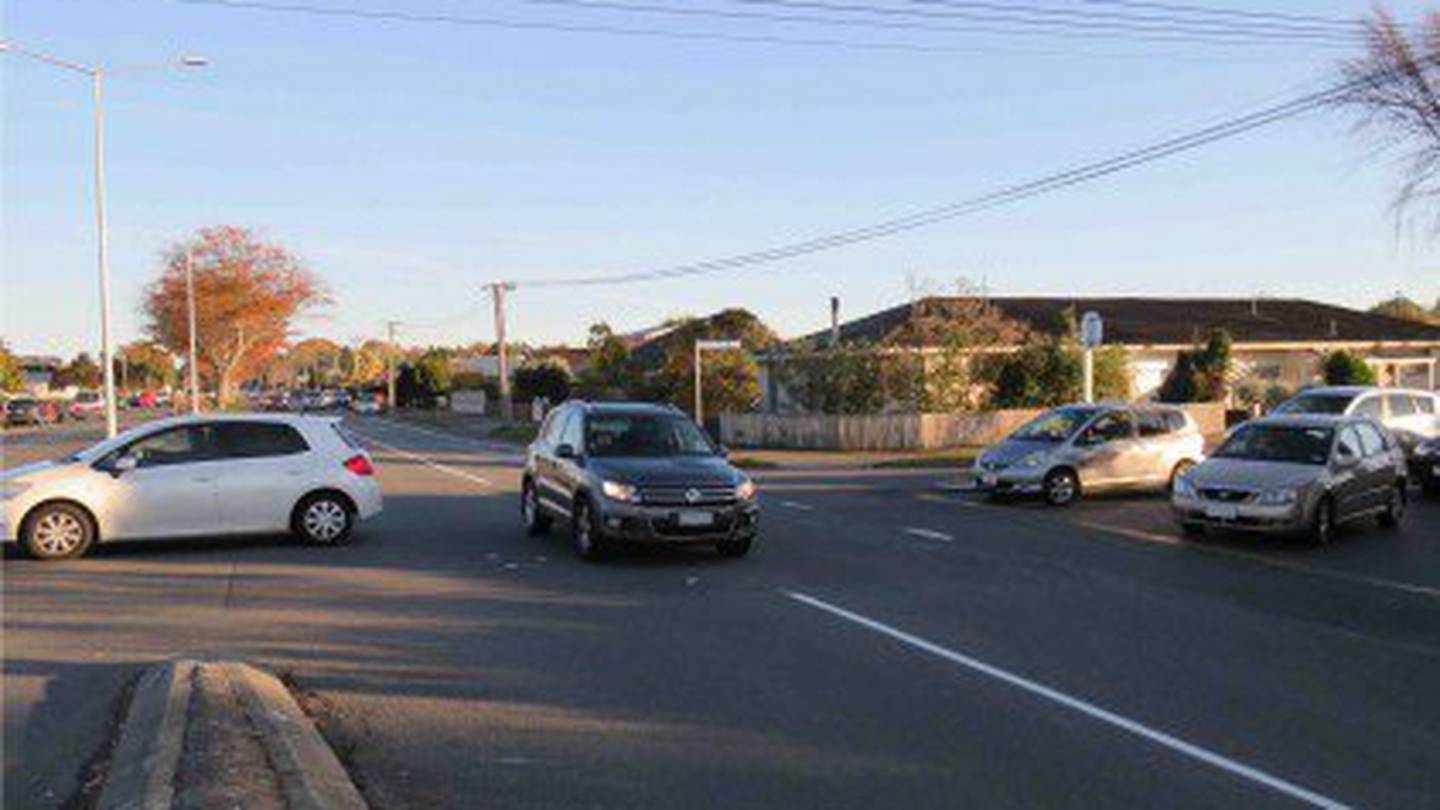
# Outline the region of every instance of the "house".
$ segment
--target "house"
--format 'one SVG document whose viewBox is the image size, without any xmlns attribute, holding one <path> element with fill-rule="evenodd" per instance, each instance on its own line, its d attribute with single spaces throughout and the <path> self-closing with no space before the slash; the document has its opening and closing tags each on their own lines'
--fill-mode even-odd
<svg viewBox="0 0 1440 810">
<path fill-rule="evenodd" d="M 26 355 L 17 358 L 22 370 L 24 379 L 24 390 L 33 396 L 42 397 L 49 395 L 55 375 L 64 364 L 61 358 L 52 356 Z"/>
<path fill-rule="evenodd" d="M 1325 354 L 1342 349 L 1360 355 L 1376 371 L 1380 385 L 1435 389 L 1440 385 L 1440 327 L 1433 326 L 1302 299 L 1236 298 L 1040 297 L 992 297 L 985 300 L 1003 315 L 1036 333 L 1057 334 L 1064 328 L 1064 313 L 1098 312 L 1104 322 L 1104 344 L 1123 347 L 1128 357 L 1133 397 L 1153 397 L 1180 353 L 1203 341 L 1212 329 L 1225 329 L 1232 338 L 1232 383 L 1292 390 L 1322 381 L 1320 363 Z M 907 327 L 919 318 L 944 318 L 949 313 L 973 312 L 976 298 L 930 297 L 888 309 L 838 326 L 839 344 L 882 346 L 922 352 L 938 351 L 909 337 L 916 331 Z M 770 374 L 766 382 L 769 409 L 783 408 L 787 396 Z M 813 345 L 828 345 L 832 332 L 827 330 L 805 338 Z"/>
</svg>

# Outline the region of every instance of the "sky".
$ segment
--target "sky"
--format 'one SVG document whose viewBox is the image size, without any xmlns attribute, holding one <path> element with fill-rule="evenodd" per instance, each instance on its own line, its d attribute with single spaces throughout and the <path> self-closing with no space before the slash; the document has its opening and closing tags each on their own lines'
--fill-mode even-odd
<svg viewBox="0 0 1440 810">
<path fill-rule="evenodd" d="M 168 0 L 7 0 L 3 36 L 15 44 L 113 70 L 106 84 L 108 191 L 116 341 L 141 337 L 143 287 L 159 274 L 161 250 L 206 224 L 239 224 L 289 248 L 329 285 L 334 303 L 299 320 L 298 332 L 347 342 L 383 336 L 385 320 L 400 320 L 404 343 L 457 344 L 494 339 L 486 283 L 514 280 L 508 320 L 514 340 L 581 343 L 590 324 L 604 320 L 620 331 L 639 330 L 673 316 L 746 306 L 786 336 L 826 326 L 832 294 L 848 320 L 905 301 L 913 291 L 948 291 L 962 278 L 995 294 L 1303 297 L 1363 308 L 1400 291 L 1428 303 L 1440 295 L 1434 242 L 1397 228 L 1389 209 L 1399 165 L 1340 112 L 1327 109 L 1088 184 L 865 244 L 727 273 L 607 287 L 527 287 L 526 282 L 657 269 L 789 243 L 949 203 L 1115 153 L 1325 86 L 1351 49 L 1326 44 L 1229 46 L 1183 38 L 1162 42 L 961 31 L 923 32 L 671 15 L 520 0 L 274 0 L 278 4 L 557 25 L 697 32 L 728 36 L 910 43 L 930 50 L 659 37 L 292 13 Z M 11 54 L 3 55 L 3 160 L 0 334 L 18 352 L 71 354 L 100 343 L 88 79 Z M 1336 0 L 1196 0 L 1211 6 L 1354 18 L 1369 4 Z M 1107 0 L 1004 0 L 1011 4 L 1106 12 Z M 685 8 L 799 14 L 736 0 L 694 0 Z M 191 71 L 157 67 L 186 53 L 204 54 L 210 65 Z M 1401 18 L 1414 18 L 1422 2 L 1391 4 Z M 915 0 L 864 0 L 863 5 L 903 7 Z"/>
</svg>

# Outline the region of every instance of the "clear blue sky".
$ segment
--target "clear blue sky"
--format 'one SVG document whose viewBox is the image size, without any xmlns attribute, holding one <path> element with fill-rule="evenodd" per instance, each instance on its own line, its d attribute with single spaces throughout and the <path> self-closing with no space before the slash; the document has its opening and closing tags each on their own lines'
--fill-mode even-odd
<svg viewBox="0 0 1440 810">
<path fill-rule="evenodd" d="M 213 61 L 203 72 L 141 72 L 109 82 L 109 193 L 118 339 L 139 336 L 141 289 L 157 273 L 161 246 L 204 224 L 247 225 L 297 251 L 334 289 L 335 305 L 301 322 L 302 331 L 343 340 L 379 336 L 388 317 L 412 322 L 408 341 L 456 343 L 492 338 L 492 322 L 479 288 L 486 282 L 641 270 L 789 242 L 968 197 L 1286 97 L 1331 77 L 1343 50 L 1318 46 L 1237 48 L 968 34 L 917 34 L 683 19 L 492 0 L 312 0 L 315 5 L 784 36 L 916 41 L 1027 53 L 924 53 L 671 40 L 303 16 L 145 0 L 10 0 L 4 35 L 20 45 L 116 67 L 198 51 Z M 1398 235 L 1386 209 L 1396 174 L 1340 116 L 1322 112 L 1089 185 L 878 242 L 721 276 L 611 288 L 517 291 L 510 319 L 517 339 L 578 342 L 594 320 L 639 329 L 675 314 L 747 306 L 787 335 L 823 327 L 832 293 L 850 318 L 905 300 L 910 275 L 947 287 L 956 277 L 985 278 L 994 294 L 1296 295 L 1361 307 L 1401 290 L 1428 303 L 1440 294 L 1433 244 Z M 4 83 L 3 335 L 18 351 L 68 353 L 98 345 L 87 85 L 81 77 L 2 55 Z M 1267 0 L 1265 8 L 1306 14 L 1357 16 L 1368 4 L 1335 0 Z M 1077 10 L 1098 7 L 1064 0 L 1014 0 Z M 704 0 L 693 8 L 747 8 L 720 0 Z M 1395 6 L 1404 17 L 1423 8 L 1414 2 Z"/>
</svg>

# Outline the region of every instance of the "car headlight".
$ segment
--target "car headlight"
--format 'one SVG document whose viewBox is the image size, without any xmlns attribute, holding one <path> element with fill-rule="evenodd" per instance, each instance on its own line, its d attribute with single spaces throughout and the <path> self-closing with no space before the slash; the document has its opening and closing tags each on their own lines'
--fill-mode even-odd
<svg viewBox="0 0 1440 810">
<path fill-rule="evenodd" d="M 1045 462 L 1049 456 L 1049 453 L 1044 451 L 1036 451 L 1026 455 L 1016 462 L 1014 466 L 1024 468 L 1034 468 L 1039 466 Z"/>
<path fill-rule="evenodd" d="M 757 492 L 757 488 L 753 480 L 746 478 L 735 487 L 735 497 L 740 500 L 747 501 L 753 499 Z"/>
<path fill-rule="evenodd" d="M 30 483 L 18 481 L 10 481 L 6 482 L 0 482 L 0 501 L 7 500 L 17 497 L 34 485 Z"/>
<path fill-rule="evenodd" d="M 1175 479 L 1174 486 L 1174 494 L 1181 497 L 1193 498 L 1198 497 L 1194 483 L 1188 474 L 1181 474 Z"/>
<path fill-rule="evenodd" d="M 604 496 L 610 499 L 624 502 L 639 503 L 639 493 L 636 486 L 614 481 L 606 480 L 601 483 Z"/>
<path fill-rule="evenodd" d="M 1298 493 L 1294 488 L 1282 488 L 1263 491 L 1256 499 L 1257 505 L 1274 506 L 1290 505 L 1296 502 Z"/>
</svg>

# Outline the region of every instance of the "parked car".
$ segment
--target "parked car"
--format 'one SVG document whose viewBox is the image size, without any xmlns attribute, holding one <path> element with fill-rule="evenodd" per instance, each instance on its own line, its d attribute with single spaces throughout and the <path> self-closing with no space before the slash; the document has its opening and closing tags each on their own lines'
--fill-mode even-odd
<svg viewBox="0 0 1440 810">
<path fill-rule="evenodd" d="M 976 460 L 974 472 L 978 489 L 991 494 L 1041 494 L 1050 505 L 1067 506 L 1084 492 L 1111 489 L 1166 489 L 1180 474 L 1203 458 L 1204 439 L 1194 421 L 1183 409 L 1165 406 L 1114 404 L 1076 404 L 1050 409 L 983 452 Z"/>
<path fill-rule="evenodd" d="M 722 555 L 739 557 L 749 552 L 758 534 L 759 510 L 755 483 L 727 462 L 725 455 L 689 417 L 672 407 L 633 403 L 593 404 L 570 401 L 550 412 L 529 449 L 522 479 L 521 510 L 524 523 L 530 534 L 544 534 L 556 519 L 568 521 L 576 554 L 587 561 L 603 555 L 617 542 L 713 544 Z"/>
<path fill-rule="evenodd" d="M 43 425 L 55 421 L 54 410 L 52 405 L 37 399 L 26 397 L 18 397 L 10 400 L 6 408 L 5 421 L 6 426 Z"/>
<path fill-rule="evenodd" d="M 311 544 L 335 544 L 347 538 L 356 522 L 379 513 L 383 500 L 369 456 L 343 430 L 335 419 L 255 414 L 162 418 L 57 461 L 42 462 L 0 472 L 0 495 L 3 499 L 3 541 L 17 541 L 30 555 L 49 559 L 79 557 L 97 542 L 126 539 L 288 532 Z"/>
<path fill-rule="evenodd" d="M 378 414 L 381 410 L 379 403 L 373 398 L 361 395 L 356 397 L 351 400 L 349 406 L 351 411 L 357 414 L 367 415 Z"/>
<path fill-rule="evenodd" d="M 1440 395 L 1428 391 L 1367 386 L 1328 386 L 1307 389 L 1277 406 L 1273 414 L 1334 414 L 1367 418 L 1384 426 L 1395 436 L 1408 458 L 1419 443 L 1425 440 L 1440 437 Z"/>
<path fill-rule="evenodd" d="M 1411 456 L 1410 465 L 1410 473 L 1422 486 L 1428 492 L 1434 494 L 1440 494 L 1440 438 L 1423 441 L 1415 449 Z"/>
<path fill-rule="evenodd" d="M 105 412 L 105 402 L 103 397 L 99 392 L 91 391 L 79 391 L 68 407 L 70 417 L 79 420 L 102 416 Z"/>
<path fill-rule="evenodd" d="M 1406 504 L 1406 463 L 1397 441 L 1373 420 L 1347 416 L 1294 414 L 1265 417 L 1237 427 L 1210 458 L 1178 478 L 1172 496 L 1172 510 L 1184 532 L 1197 536 L 1211 527 L 1258 532 L 1308 532 L 1318 543 L 1330 543 L 1338 525 L 1374 514 L 1384 526 L 1393 527 L 1401 521 Z"/>
</svg>

